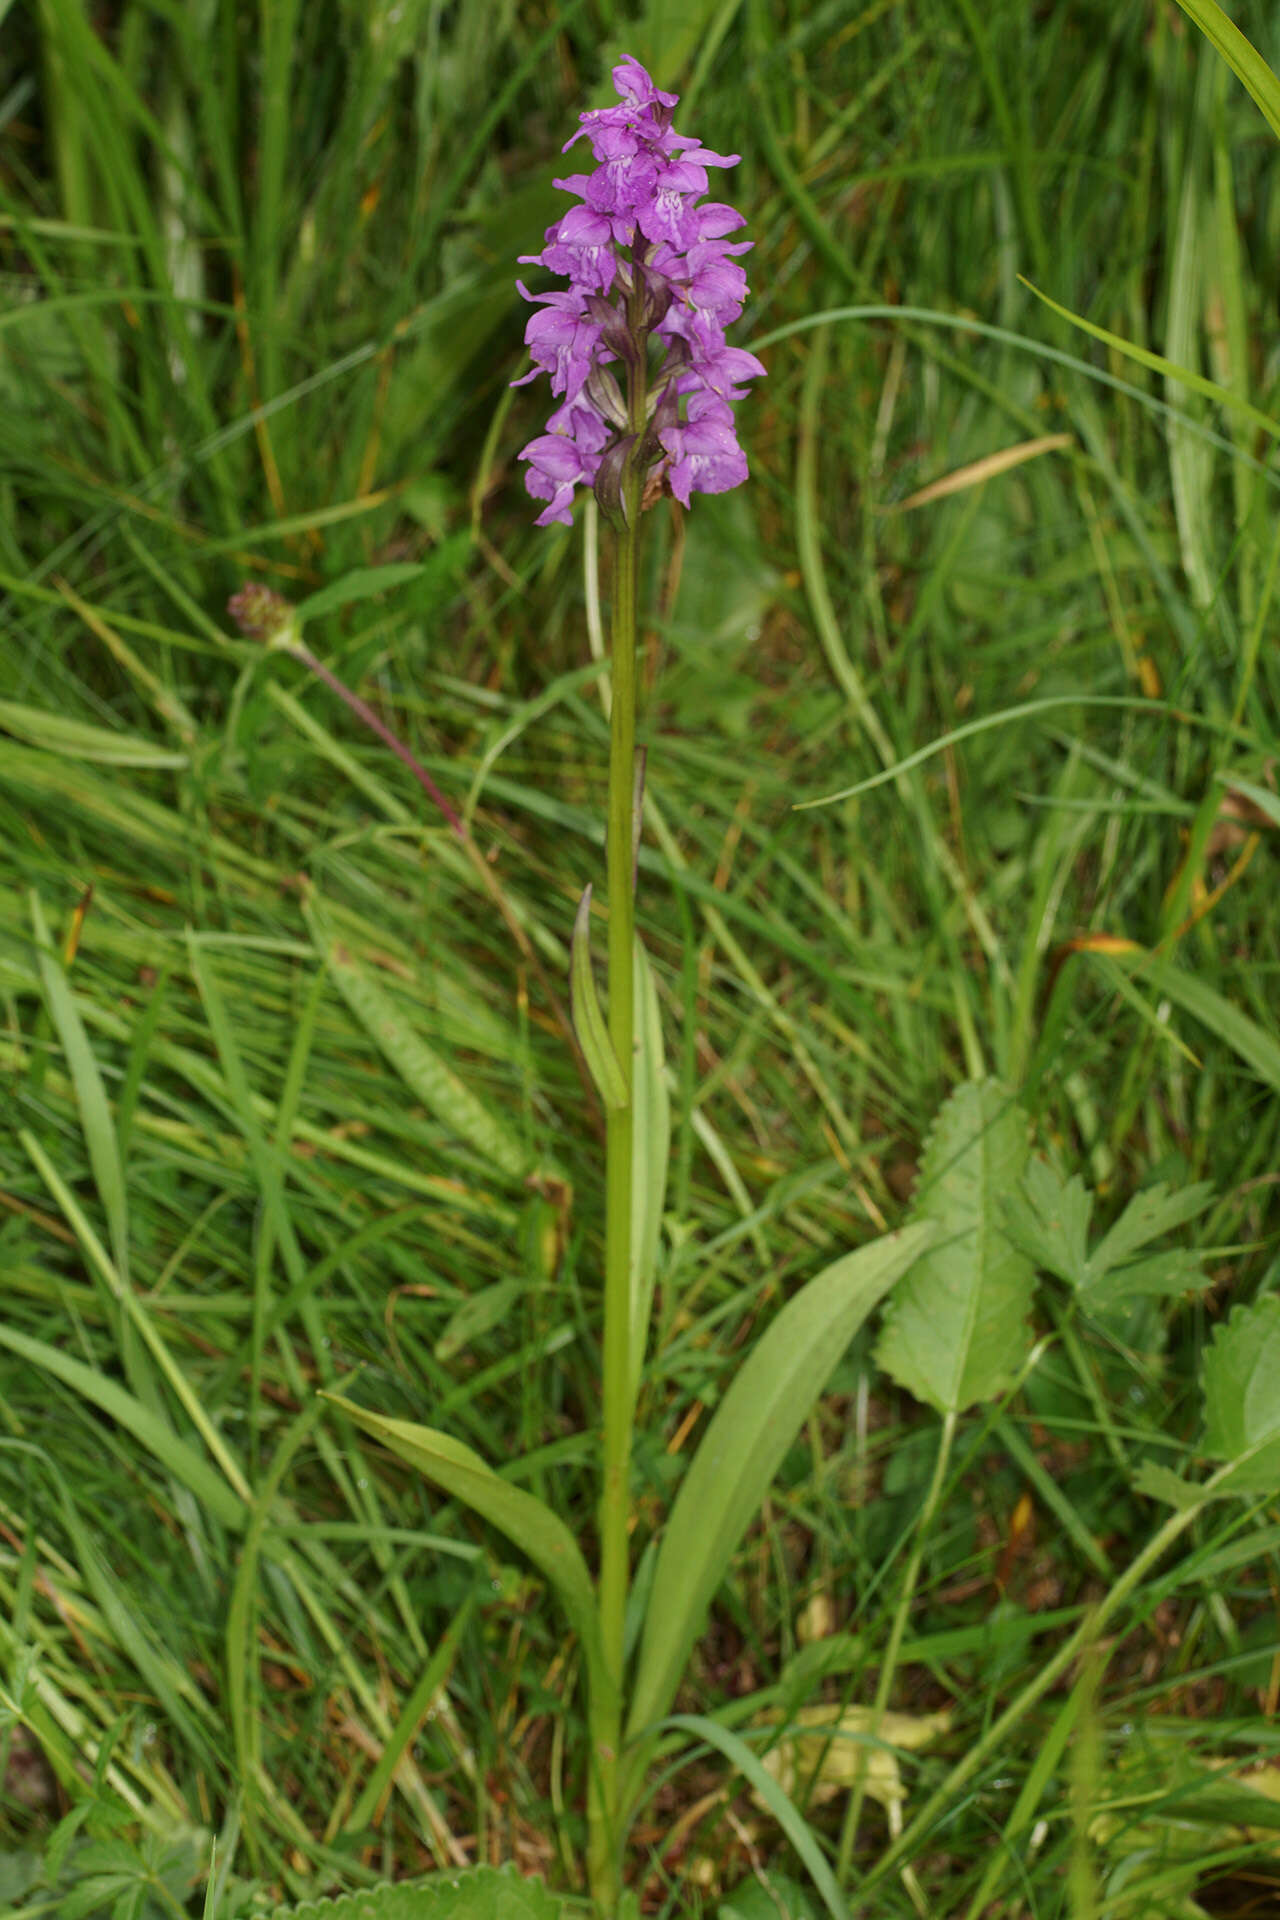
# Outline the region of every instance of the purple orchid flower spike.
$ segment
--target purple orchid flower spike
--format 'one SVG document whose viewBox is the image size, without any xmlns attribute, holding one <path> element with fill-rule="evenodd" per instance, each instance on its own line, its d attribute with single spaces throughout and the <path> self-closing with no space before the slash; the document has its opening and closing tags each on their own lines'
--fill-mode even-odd
<svg viewBox="0 0 1280 1920">
<path fill-rule="evenodd" d="M 569 523 L 576 486 L 593 485 L 604 511 L 615 518 L 623 501 L 618 476 L 629 461 L 640 474 L 646 499 L 666 488 L 687 507 L 693 492 L 725 492 L 747 479 L 747 460 L 737 440 L 733 409 L 748 382 L 766 371 L 756 356 L 726 343 L 725 328 L 740 316 L 749 290 L 737 259 L 752 243 L 725 238 L 743 225 L 743 215 L 722 202 L 707 201 L 708 169 L 729 167 L 739 158 L 714 153 L 671 126 L 678 96 L 660 90 L 638 60 L 626 55 L 612 71 L 620 105 L 583 113 L 566 149 L 585 136 L 596 161 L 595 171 L 555 180 L 580 201 L 547 231 L 542 252 L 521 259 L 568 278 L 567 290 L 534 295 L 518 282 L 520 293 L 538 307 L 525 331 L 534 367 L 513 386 L 547 373 L 560 404 L 541 433 L 522 450 L 529 496 L 546 503 L 536 524 Z M 628 364 L 644 368 L 643 403 L 630 418 L 617 380 Z"/>
</svg>

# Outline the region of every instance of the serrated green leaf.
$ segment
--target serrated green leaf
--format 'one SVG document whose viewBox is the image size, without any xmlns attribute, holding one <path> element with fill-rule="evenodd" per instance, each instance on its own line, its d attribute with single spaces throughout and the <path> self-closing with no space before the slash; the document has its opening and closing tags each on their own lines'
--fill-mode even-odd
<svg viewBox="0 0 1280 1920">
<path fill-rule="evenodd" d="M 769 1871 L 765 1885 L 758 1878 L 744 1882 L 722 1901 L 717 1911 L 717 1920 L 819 1920 L 818 1909 L 805 1889 L 786 1876 Z"/>
<path fill-rule="evenodd" d="M 670 1102 L 666 1083 L 660 1010 L 650 962 L 638 936 L 635 947 L 636 1054 L 633 1087 L 633 1192 L 630 1269 L 632 1397 L 638 1392 L 649 1331 L 662 1217 L 667 1184 L 671 1137 Z"/>
<path fill-rule="evenodd" d="M 1173 1507 L 1180 1512 L 1186 1512 L 1201 1504 L 1203 1496 L 1199 1488 L 1165 1467 L 1146 1461 L 1139 1468 L 1134 1479 L 1135 1490 L 1140 1494 Z"/>
<path fill-rule="evenodd" d="M 403 1015 L 395 1002 L 357 959 L 325 930 L 313 905 L 304 899 L 304 913 L 317 946 L 334 981 L 350 1009 L 394 1069 L 434 1116 L 490 1163 L 493 1169 L 519 1182 L 533 1169 L 531 1159 L 520 1141 L 439 1056 Z"/>
<path fill-rule="evenodd" d="M 764 1497 L 785 1454 L 855 1332 L 881 1298 L 932 1242 L 937 1229 L 923 1221 L 846 1255 L 815 1276 L 784 1307 L 752 1349 L 722 1400 L 683 1480 L 662 1539 L 647 1607 L 628 1723 L 629 1740 L 655 1724 L 669 1708 L 692 1647 L 738 1543 Z"/>
<path fill-rule="evenodd" d="M 1083 1284 L 1088 1258 L 1088 1231 L 1093 1199 L 1078 1174 L 1064 1181 L 1056 1168 L 1038 1158 L 1029 1162 L 1020 1186 L 1004 1199 L 1005 1230 L 1036 1266 L 1077 1287 Z"/>
<path fill-rule="evenodd" d="M 1203 1211 L 1213 1197 L 1213 1186 L 1203 1183 L 1172 1191 L 1162 1182 L 1135 1195 L 1090 1257 L 1090 1268 L 1100 1274 L 1128 1262 L 1138 1250 L 1164 1234 L 1172 1231 Z"/>
<path fill-rule="evenodd" d="M 269 1920 L 561 1920 L 567 1909 L 539 1880 L 522 1879 L 511 1869 L 475 1868 L 452 1874 L 435 1875 L 413 1883 L 384 1884 L 365 1890 L 275 1909 Z"/>
<path fill-rule="evenodd" d="M 357 1425 L 422 1474 L 430 1483 L 458 1499 L 507 1536 L 543 1574 L 555 1591 L 582 1645 L 590 1669 L 593 1692 L 609 1688 L 599 1633 L 593 1584 L 581 1551 L 565 1524 L 540 1499 L 497 1475 L 476 1451 L 441 1431 L 376 1413 L 335 1393 L 322 1396 L 343 1409 Z"/>
<path fill-rule="evenodd" d="M 1077 1174 L 1064 1182 L 1056 1169 L 1036 1159 L 1028 1166 L 1019 1190 L 1004 1203 L 1004 1218 L 1007 1234 L 1040 1269 L 1053 1273 L 1073 1287 L 1090 1311 L 1099 1312 L 1137 1296 L 1168 1295 L 1195 1290 L 1208 1284 L 1199 1255 L 1192 1249 L 1171 1249 L 1135 1259 L 1137 1251 L 1201 1212 L 1212 1197 L 1212 1188 L 1204 1183 L 1173 1191 L 1161 1183 L 1136 1195 L 1091 1254 L 1087 1249 L 1087 1230 L 1093 1200 Z"/>
<path fill-rule="evenodd" d="M 1203 1290 L 1211 1284 L 1211 1276 L 1205 1272 L 1201 1255 L 1196 1250 L 1175 1248 L 1130 1262 L 1110 1273 L 1082 1294 L 1084 1302 L 1095 1309 L 1132 1300 L 1140 1296 L 1167 1296 Z"/>
<path fill-rule="evenodd" d="M 962 1083 L 944 1104 L 924 1152 L 913 1218 L 936 1223 L 935 1242 L 891 1298 L 877 1352 L 878 1363 L 903 1387 L 941 1413 L 955 1413 L 995 1397 L 1012 1381 L 1030 1346 L 1026 1320 L 1032 1289 L 1032 1264 L 1004 1231 L 1004 1202 L 1015 1190 L 1027 1157 L 1025 1119 L 1007 1091 L 994 1081 Z"/>
<path fill-rule="evenodd" d="M 1205 1451 L 1216 1460 L 1235 1466 L 1214 1491 L 1232 1494 L 1273 1494 L 1280 1490 L 1280 1295 L 1269 1295 L 1253 1305 L 1238 1308 L 1217 1329 L 1203 1366 L 1206 1415 Z"/>
</svg>

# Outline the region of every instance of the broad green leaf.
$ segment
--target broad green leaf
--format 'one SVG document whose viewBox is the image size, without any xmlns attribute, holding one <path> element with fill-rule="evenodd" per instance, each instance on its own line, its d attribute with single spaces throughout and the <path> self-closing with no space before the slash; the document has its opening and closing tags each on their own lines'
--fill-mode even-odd
<svg viewBox="0 0 1280 1920">
<path fill-rule="evenodd" d="M 1204 1361 L 1204 1386 L 1206 1410 L 1205 1451 L 1215 1460 L 1236 1465 L 1215 1492 L 1272 1495 L 1280 1491 L 1280 1295 L 1272 1294 L 1251 1305 L 1238 1308 L 1217 1329 Z"/>
<path fill-rule="evenodd" d="M 421 563 L 395 563 L 383 566 L 353 570 L 305 599 L 294 610 L 294 621 L 299 628 L 303 622 L 334 611 L 349 604 L 383 593 L 419 576 L 423 570 Z"/>
<path fill-rule="evenodd" d="M 1093 1200 L 1076 1174 L 1064 1182 L 1056 1168 L 1038 1159 L 1030 1162 L 1019 1188 L 1005 1199 L 1003 1214 L 1008 1236 L 1040 1269 L 1054 1273 L 1074 1288 L 1087 1308 L 1095 1312 L 1140 1295 L 1168 1295 L 1202 1288 L 1209 1283 L 1199 1254 L 1191 1248 L 1174 1248 L 1134 1258 L 1144 1248 L 1204 1210 L 1214 1191 L 1205 1183 L 1174 1190 L 1160 1183 L 1136 1195 L 1091 1254 L 1086 1241 Z"/>
<path fill-rule="evenodd" d="M 513 1869 L 474 1868 L 451 1874 L 439 1874 L 411 1883 L 386 1883 L 330 1899 L 318 1899 L 270 1910 L 269 1920 L 562 1920 L 567 1908 L 539 1880 L 520 1878 Z"/>
<path fill-rule="evenodd" d="M 632 1398 L 638 1393 L 648 1339 L 661 1226 L 667 1184 L 671 1137 L 670 1104 L 666 1081 L 660 1013 L 657 992 L 647 954 L 637 936 L 635 948 L 635 999 L 636 1049 L 633 1085 L 633 1185 L 630 1271 Z"/>
<path fill-rule="evenodd" d="M 878 1363 L 917 1398 L 941 1413 L 955 1413 L 997 1396 L 1013 1380 L 1031 1342 L 1026 1321 L 1032 1290 L 1032 1267 L 1025 1254 L 1009 1238 L 1003 1226 L 1003 1201 L 1014 1191 L 1027 1157 L 1025 1117 L 1004 1088 L 992 1081 L 962 1083 L 943 1105 L 922 1158 L 913 1217 L 936 1224 L 935 1240 L 889 1303 L 877 1352 Z"/>
<path fill-rule="evenodd" d="M 344 1410 L 357 1425 L 422 1474 L 432 1484 L 461 1501 L 507 1536 L 539 1569 L 556 1592 L 572 1627 L 581 1640 L 591 1673 L 592 1688 L 607 1687 L 592 1581 L 579 1547 L 564 1523 L 537 1497 L 501 1478 L 474 1450 L 439 1430 L 380 1415 L 335 1393 L 322 1396 Z"/>
<path fill-rule="evenodd" d="M 574 1031 L 600 1097 L 609 1111 L 617 1112 L 627 1105 L 627 1086 L 598 999 L 590 955 L 589 929 L 592 888 L 589 884 L 582 894 L 571 937 L 570 988 L 570 1012 Z"/>
<path fill-rule="evenodd" d="M 304 901 L 304 911 L 315 940 L 332 977 L 351 1010 L 401 1078 L 436 1118 L 486 1159 L 495 1170 L 518 1182 L 532 1170 L 532 1162 L 521 1142 L 439 1056 L 405 1018 L 393 999 L 343 945 L 326 933 L 312 904 Z"/>
<path fill-rule="evenodd" d="M 1251 43 L 1214 0 L 1176 0 L 1185 13 L 1197 25 L 1249 92 L 1275 134 L 1280 138 L 1280 81 Z"/>
<path fill-rule="evenodd" d="M 815 1276 L 784 1307 L 754 1346 L 722 1400 L 683 1480 L 662 1539 L 647 1607 L 628 1725 L 628 1739 L 634 1739 L 659 1720 L 671 1704 L 692 1648 L 737 1546 L 764 1497 L 783 1458 L 853 1336 L 875 1305 L 931 1243 L 937 1229 L 924 1221 L 846 1255 Z"/>
<path fill-rule="evenodd" d="M 0 699 L 0 728 L 18 739 L 64 758 L 137 769 L 177 769 L 187 766 L 189 755 L 160 748 L 150 740 L 108 728 L 103 728 L 63 715 Z"/>
</svg>

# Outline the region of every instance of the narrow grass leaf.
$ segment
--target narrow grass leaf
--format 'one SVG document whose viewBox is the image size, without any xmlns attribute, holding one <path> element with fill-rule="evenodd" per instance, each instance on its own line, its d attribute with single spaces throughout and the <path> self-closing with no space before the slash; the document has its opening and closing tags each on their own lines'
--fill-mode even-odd
<svg viewBox="0 0 1280 1920">
<path fill-rule="evenodd" d="M 686 1731 L 719 1750 L 743 1777 L 776 1820 L 812 1879 L 833 1920 L 848 1920 L 848 1910 L 833 1873 L 813 1833 L 797 1808 L 746 1742 L 713 1719 L 704 1716 L 677 1714 L 663 1720 L 661 1730 L 671 1728 Z"/>
<path fill-rule="evenodd" d="M 116 1134 L 102 1078 L 75 1003 L 66 974 L 56 954 L 39 897 L 33 890 L 29 898 L 40 976 L 48 1011 L 68 1064 L 76 1094 L 89 1161 L 98 1195 L 107 1221 L 114 1264 L 122 1285 L 127 1285 L 129 1240 L 127 1194 Z"/>
<path fill-rule="evenodd" d="M 323 1410 L 318 1399 L 303 1410 L 278 1446 L 269 1472 L 253 1501 L 228 1602 L 225 1635 L 225 1651 L 231 1726 L 237 1775 L 244 1798 L 243 1811 L 251 1836 L 254 1829 L 262 1755 L 257 1591 L 264 1532 L 282 1481 L 302 1442 L 308 1438 Z"/>
<path fill-rule="evenodd" d="M 1147 951 L 1093 956 L 1107 972 L 1114 968 L 1136 977 L 1144 984 L 1174 1001 L 1234 1050 L 1249 1069 L 1280 1093 L 1280 1043 L 1203 979 Z"/>
<path fill-rule="evenodd" d="M 111 1379 L 55 1347 L 25 1335 L 0 1321 L 0 1345 L 56 1378 L 132 1434 L 159 1465 L 190 1490 L 223 1526 L 242 1531 L 247 1519 L 246 1504 L 211 1467 L 162 1420 L 134 1396 Z"/>
<path fill-rule="evenodd" d="M 1226 771 L 1220 771 L 1214 775 L 1215 781 L 1250 800 L 1272 825 L 1280 828 L 1280 796 L 1268 789 L 1248 780 Z"/>
<path fill-rule="evenodd" d="M 784 1307 L 748 1355 L 720 1405 L 685 1475 L 663 1537 L 647 1609 L 627 1731 L 632 1741 L 660 1720 L 674 1697 L 688 1657 L 733 1554 L 794 1439 L 855 1332 L 891 1286 L 902 1277 L 935 1238 L 933 1223 L 921 1222 L 846 1255 L 815 1276 Z"/>
<path fill-rule="evenodd" d="M 1177 4 L 1200 29 L 1243 84 L 1265 117 L 1274 134 L 1280 139 L 1280 80 L 1246 37 L 1214 0 L 1177 0 Z"/>
<path fill-rule="evenodd" d="M 1003 1202 L 1016 1185 L 1027 1157 L 1026 1121 L 1007 1091 L 994 1081 L 962 1083 L 943 1105 L 922 1157 L 914 1217 L 935 1223 L 936 1239 L 890 1302 L 877 1352 L 878 1361 L 897 1383 L 944 1415 L 996 1397 L 1014 1377 L 1030 1346 L 1027 1318 L 1032 1288 L 1032 1264 L 1004 1231 Z"/>
<path fill-rule="evenodd" d="M 1035 297 L 1070 324 L 1079 328 L 1120 354 L 1156 372 L 1248 420 L 1271 438 L 1280 437 L 1280 422 L 1231 391 L 1186 366 L 1137 345 L 1087 320 L 1053 300 L 1020 274 L 1019 279 Z"/>
<path fill-rule="evenodd" d="M 300 626 L 303 622 L 388 591 L 420 575 L 424 569 L 420 563 L 395 563 L 376 567 L 355 569 L 303 600 L 294 610 L 294 620 Z"/>
<path fill-rule="evenodd" d="M 1073 434 L 1062 432 L 1038 437 L 991 453 L 954 470 L 897 502 L 886 504 L 880 511 L 887 513 L 902 513 L 983 484 L 1047 452 L 1058 451 L 1076 444 Z"/>
<path fill-rule="evenodd" d="M 0 700 L 0 728 L 25 744 L 74 760 L 82 760 L 138 770 L 176 770 L 189 764 L 187 754 L 157 747 L 153 741 L 12 701 Z"/>
<path fill-rule="evenodd" d="M 312 933 L 334 981 L 350 1009 L 394 1069 L 435 1118 L 478 1152 L 498 1172 L 517 1182 L 532 1170 L 531 1158 L 519 1140 L 487 1106 L 458 1077 L 403 1016 L 393 1000 L 356 959 L 323 929 L 309 903 L 305 909 Z"/>
<path fill-rule="evenodd" d="M 110 1297 L 123 1310 L 122 1331 L 138 1337 L 223 1472 L 229 1485 L 241 1499 L 248 1497 L 249 1489 L 241 1471 L 195 1389 L 170 1352 L 149 1311 L 132 1287 L 123 1280 L 69 1188 L 34 1136 L 25 1128 L 18 1130 L 18 1138 L 72 1228 L 89 1263 L 102 1280 Z M 121 1345 L 130 1386 L 152 1404 L 152 1409 L 163 1419 L 162 1405 L 155 1383 L 141 1363 L 138 1348 L 122 1339 Z"/>
<path fill-rule="evenodd" d="M 414 1688 L 405 1701 L 391 1738 L 387 1740 L 358 1798 L 344 1822 L 344 1833 L 358 1833 L 374 1819 L 385 1794 L 389 1791 L 403 1755 L 419 1735 L 423 1723 L 445 1685 L 480 1590 L 479 1585 L 467 1595 L 438 1640 Z"/>
</svg>

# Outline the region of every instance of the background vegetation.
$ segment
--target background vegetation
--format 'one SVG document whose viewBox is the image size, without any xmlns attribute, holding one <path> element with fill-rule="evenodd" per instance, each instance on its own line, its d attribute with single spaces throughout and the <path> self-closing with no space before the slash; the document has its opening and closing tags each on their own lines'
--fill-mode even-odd
<svg viewBox="0 0 1280 1920">
<path fill-rule="evenodd" d="M 1037 1296 L 1038 1361 L 1015 1394 L 963 1422 L 890 1696 L 901 1713 L 951 1716 L 903 1779 L 909 1813 L 1159 1524 L 1136 1467 L 1185 1464 L 1199 1436 L 1198 1359 L 1215 1323 L 1276 1286 L 1280 1031 L 1275 1012 L 1275 477 L 1264 431 L 1072 330 L 1028 290 L 1274 407 L 1280 170 L 1271 134 L 1234 80 L 1165 0 L 830 0 L 524 3 L 41 0 L 8 13 L 0 83 L 0 1073 L 0 1765 L 3 1897 L 33 1914 L 244 1912 L 253 1892 L 348 1886 L 437 1863 L 508 1859 L 570 1886 L 580 1854 L 582 1747 L 574 1653 L 536 1580 L 314 1398 L 359 1367 L 362 1400 L 450 1428 L 497 1460 L 528 1453 L 538 1488 L 590 1531 L 601 1206 L 599 1133 L 557 1023 L 575 900 L 601 870 L 605 740 L 588 637 L 581 530 L 535 531 L 514 457 L 545 411 L 523 371 L 516 265 L 556 213 L 560 146 L 624 49 L 683 92 L 680 125 L 741 158 L 729 196 L 750 214 L 752 303 L 737 334 L 771 369 L 742 411 L 751 487 L 655 520 L 649 547 L 649 815 L 639 897 L 673 1068 L 674 1153 L 637 1469 L 646 1527 L 658 1524 L 700 1421 L 793 1280 L 903 1217 L 929 1121 L 967 1073 L 998 1074 L 1025 1110 L 1035 1148 L 1092 1188 L 1100 1227 L 1142 1188 L 1209 1182 L 1213 1200 L 1181 1233 L 1213 1284 L 1077 1329 L 1050 1282 Z M 1280 1517 L 1265 1501 L 1214 1508 L 1144 1584 L 1093 1684 L 1054 1690 L 875 1899 L 877 1913 L 1160 1916 L 1274 1911 L 1274 1837 L 1210 1776 L 1275 1781 Z M 871 1700 L 938 1422 L 880 1375 L 859 1341 L 722 1595 L 686 1698 L 704 1712 L 805 1703 Z M 763 1862 L 796 1863 L 719 1755 L 703 1754 L 660 1785 L 634 1852 L 644 1911 L 695 1914 Z M 413 563 L 392 592 L 314 613 L 307 642 L 408 741 L 473 830 L 491 885 L 400 767 L 305 668 L 237 634 L 225 604 L 247 582 L 302 600 L 360 567 Z M 428 1047 L 517 1143 L 505 1159 L 408 1084 Z M 870 1802 L 853 1852 L 855 1878 L 884 1849 L 886 1809 Z M 933 745 L 918 767 L 833 805 L 796 811 Z M 1237 22 L 1276 65 L 1274 10 L 1241 0 Z M 964 469 L 1050 435 L 1053 443 L 1001 473 Z M 816 1795 L 810 1818 L 835 1843 L 841 1808 Z"/>
</svg>

